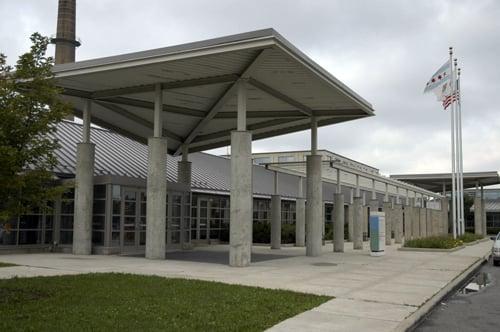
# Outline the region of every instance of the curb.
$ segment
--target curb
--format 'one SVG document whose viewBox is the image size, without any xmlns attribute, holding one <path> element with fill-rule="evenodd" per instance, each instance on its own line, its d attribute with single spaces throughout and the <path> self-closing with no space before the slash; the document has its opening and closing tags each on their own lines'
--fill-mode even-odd
<svg viewBox="0 0 500 332">
<path fill-rule="evenodd" d="M 489 253 L 484 256 L 478 258 L 478 260 L 438 292 L 411 315 L 396 326 L 395 331 L 411 331 L 421 323 L 437 304 L 452 293 L 458 290 L 462 282 L 470 277 L 477 272 L 482 265 L 488 261 Z"/>
<path fill-rule="evenodd" d="M 477 244 L 488 241 L 492 241 L 488 238 L 482 238 L 484 239 L 480 239 L 469 243 L 465 243 L 466 246 L 469 246 Z"/>
</svg>

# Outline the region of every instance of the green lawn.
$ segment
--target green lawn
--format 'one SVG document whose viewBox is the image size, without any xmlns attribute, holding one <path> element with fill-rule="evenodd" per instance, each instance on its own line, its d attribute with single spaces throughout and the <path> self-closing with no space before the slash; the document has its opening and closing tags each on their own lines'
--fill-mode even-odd
<svg viewBox="0 0 500 332">
<path fill-rule="evenodd" d="M 7 263 L 3 262 L 0 262 L 0 268 L 3 267 L 17 266 L 16 265 L 16 264 Z"/>
<path fill-rule="evenodd" d="M 0 280 L 0 331 L 26 330 L 35 331 L 150 331 L 261 331 L 281 321 L 328 301 L 330 297 L 252 287 L 229 285 L 221 283 L 124 274 L 89 274 L 73 276 L 22 278 Z"/>
</svg>

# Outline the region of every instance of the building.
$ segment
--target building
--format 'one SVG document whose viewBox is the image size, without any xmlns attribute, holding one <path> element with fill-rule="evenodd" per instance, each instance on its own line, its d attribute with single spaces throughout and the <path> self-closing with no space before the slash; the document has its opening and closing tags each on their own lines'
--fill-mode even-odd
<svg viewBox="0 0 500 332">
<path fill-rule="evenodd" d="M 486 222 L 487 230 L 488 234 L 497 234 L 500 230 L 500 189 L 496 188 L 485 188 L 483 193 L 484 201 L 484 209 L 486 216 Z M 474 229 L 474 218 L 470 218 L 465 221 L 467 222 L 466 226 L 470 229 Z M 476 195 L 476 190 L 466 190 L 465 194 L 474 199 Z M 472 204 L 470 211 L 473 217 L 476 210 L 475 205 L 476 204 Z"/>
<path fill-rule="evenodd" d="M 497 218 L 494 214 L 497 208 L 497 201 L 487 197 L 485 193 L 489 191 L 488 196 L 494 198 L 497 194 L 497 190 L 493 189 L 489 190 L 483 188 L 486 186 L 491 186 L 500 184 L 500 177 L 497 171 L 488 171 L 484 172 L 467 172 L 463 173 L 463 179 L 464 193 L 472 197 L 474 201 L 472 210 L 475 214 L 464 221 L 464 228 L 474 232 L 485 236 L 489 232 L 497 232 L 495 227 Z M 405 174 L 391 175 L 390 177 L 394 179 L 415 185 L 433 192 L 441 192 L 443 196 L 450 197 L 452 189 L 452 180 L 451 173 L 439 173 L 437 174 Z M 487 218 L 487 210 L 491 211 L 490 217 Z M 468 213 L 464 210 L 464 216 Z M 491 221 L 487 222 L 488 218 Z"/>
<path fill-rule="evenodd" d="M 55 83 L 61 90 L 61 98 L 73 105 L 73 114 L 84 121 L 80 131 L 72 134 L 71 146 L 65 146 L 60 170 L 55 170 L 63 182 L 73 182 L 73 187 L 54 206 L 55 214 L 39 213 L 16 220 L 2 236 L 4 242 L 20 245 L 28 242 L 55 243 L 69 246 L 74 255 L 87 255 L 93 252 L 111 253 L 116 251 L 143 250 L 147 259 L 164 259 L 167 248 L 184 248 L 200 242 L 224 239 L 229 232 L 229 265 L 239 267 L 250 265 L 254 218 L 267 209 L 266 203 L 255 203 L 255 194 L 270 195 L 270 240 L 272 249 L 281 247 L 282 217 L 293 215 L 291 204 L 295 190 L 295 236 L 297 245 L 306 245 L 306 256 L 319 256 L 322 251 L 324 228 L 324 188 L 330 186 L 330 175 L 323 177 L 324 159 L 318 154 L 317 127 L 374 116 L 372 105 L 308 57 L 272 28 L 145 51 L 74 62 L 75 47 L 80 46 L 75 33 L 75 0 L 60 0 L 56 44 L 56 64 L 53 69 Z M 252 164 L 252 140 L 276 136 L 310 129 L 311 148 L 305 164 L 296 169 L 270 169 Z M 352 203 L 352 236 L 356 249 L 362 248 L 362 235 L 368 215 L 361 197 L 363 170 L 345 172 L 344 166 L 337 162 L 337 183 L 333 207 L 336 220 L 345 220 L 340 172 L 356 181 L 356 193 Z M 425 196 L 440 197 L 419 189 L 413 190 L 413 198 L 407 188 L 406 195 L 414 221 L 411 236 L 425 236 L 428 222 L 434 232 L 443 232 L 442 217 L 432 216 L 432 207 L 425 204 Z M 231 145 L 231 159 L 215 159 L 196 152 Z M 396 241 L 401 241 L 404 227 L 401 204 L 396 199 L 395 225 Z M 338 222 L 335 229 L 334 250 L 343 252 L 344 222 Z M 225 183 L 230 202 L 212 184 L 211 176 Z M 385 183 L 384 209 L 388 215 L 393 208 L 389 201 L 389 184 Z M 209 167 L 213 161 L 217 166 L 199 178 L 196 167 Z M 372 204 L 376 200 L 377 182 L 373 174 L 367 180 L 372 183 Z M 268 192 L 259 193 L 258 181 L 273 188 Z M 106 132 L 91 130 L 91 123 L 110 130 Z M 140 143 L 148 145 L 139 152 L 135 151 Z M 206 200 L 195 190 L 205 190 Z M 118 139 L 111 131 L 123 136 L 129 140 Z M 287 182 L 296 176 L 295 186 Z M 399 198 L 399 185 L 393 185 L 397 192 Z M 94 136 L 108 136 L 101 140 Z M 180 159 L 167 158 L 168 154 Z M 198 163 L 196 158 L 207 159 Z"/>
<path fill-rule="evenodd" d="M 104 128 L 91 127 L 92 142 L 96 145 L 95 164 L 93 178 L 92 254 L 135 254 L 144 252 L 146 236 L 147 172 L 148 146 Z M 180 183 L 178 170 L 181 157 L 167 157 L 166 239 L 166 250 L 188 249 L 195 246 L 229 242 L 230 216 L 230 173 L 231 161 L 227 158 L 198 152 L 189 155 L 192 165 L 191 186 Z M 60 147 L 56 152 L 58 164 L 54 172 L 60 182 L 69 188 L 60 199 L 52 203 L 50 211 L 36 211 L 30 215 L 21 216 L 9 224 L 0 235 L 0 249 L 4 252 L 38 250 L 52 250 L 68 252 L 72 250 L 74 226 L 74 188 L 77 158 L 77 143 L 82 134 L 83 125 L 68 121 L 59 124 L 54 138 L 60 140 Z M 295 230 L 297 218 L 296 203 L 305 197 L 299 188 L 304 186 L 305 174 L 282 165 L 253 165 L 253 201 L 252 214 L 254 232 L 268 232 L 255 240 L 270 243 L 270 227 L 258 227 L 271 224 L 272 198 L 278 194 L 280 198 L 280 224 L 288 230 L 281 242 L 294 244 L 297 240 Z M 323 178 L 323 225 L 333 224 L 335 218 L 333 212 L 333 201 L 337 186 L 335 177 Z M 384 187 L 384 182 L 401 187 L 401 202 L 406 200 L 402 188 L 417 190 L 411 193 L 427 197 L 430 193 L 367 171 L 364 176 L 377 177 L 377 196 L 380 200 L 377 210 L 383 207 L 384 192 L 379 189 Z M 343 177 L 342 184 L 346 199 L 344 208 L 347 212 L 344 219 L 346 230 L 345 239 L 352 239 L 352 202 L 349 198 L 355 189 L 355 183 L 346 183 Z M 361 172 L 355 161 L 349 159 L 351 164 L 345 165 L 344 173 L 352 166 L 351 172 Z M 326 163 L 324 167 L 328 168 L 331 152 L 320 150 Z M 371 188 L 361 181 L 361 192 L 371 196 Z M 365 224 L 366 226 L 369 206 L 373 208 L 374 202 L 365 205 Z M 397 196 L 390 194 L 391 208 L 397 203 Z M 368 165 L 360 164 L 368 170 L 376 170 Z M 281 155 L 283 153 L 271 153 L 267 156 Z M 253 158 L 261 158 L 259 153 Z M 294 163 L 289 159 L 286 163 Z"/>
</svg>

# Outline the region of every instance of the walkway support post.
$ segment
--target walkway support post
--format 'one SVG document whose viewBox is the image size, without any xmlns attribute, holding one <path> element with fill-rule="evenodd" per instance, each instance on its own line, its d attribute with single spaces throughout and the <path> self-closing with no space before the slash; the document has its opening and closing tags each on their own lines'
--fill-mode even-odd
<svg viewBox="0 0 500 332">
<path fill-rule="evenodd" d="M 420 208 L 419 204 L 418 199 L 419 198 L 415 197 L 413 212 L 412 223 L 412 239 L 416 239 L 420 237 Z"/>
<path fill-rule="evenodd" d="M 230 266 L 237 267 L 243 267 L 248 266 L 251 262 L 252 230 L 252 198 L 252 158 L 251 154 L 252 140 L 252 134 L 246 130 L 246 123 L 247 83 L 243 80 L 238 81 L 237 98 L 237 130 L 231 133 L 231 167 L 230 218 Z"/>
<path fill-rule="evenodd" d="M 311 155 L 307 156 L 306 164 L 307 180 L 307 194 L 306 217 L 306 256 L 317 256 L 321 254 L 322 246 L 323 210 L 322 185 L 322 156 L 317 154 L 317 120 L 315 116 L 311 116 Z"/>
<path fill-rule="evenodd" d="M 354 195 L 354 191 L 351 187 L 350 191 L 349 202 L 347 206 L 347 211 L 348 217 L 347 215 L 348 223 L 348 240 L 349 242 L 353 242 L 353 236 L 354 218 L 353 213 L 354 215 L 353 204 Z"/>
<path fill-rule="evenodd" d="M 187 144 L 183 144 L 181 149 L 182 151 L 182 157 L 180 161 L 178 161 L 178 182 L 185 185 L 187 190 L 191 191 L 192 166 L 192 163 L 190 162 L 188 157 L 189 153 L 189 149 Z M 186 229 L 186 227 L 192 227 L 188 224 L 187 226 L 185 220 L 181 220 L 181 245 L 183 249 L 187 249 L 191 247 L 190 242 L 190 234 L 189 229 Z"/>
<path fill-rule="evenodd" d="M 276 171 L 274 174 L 274 195 L 271 196 L 271 249 L 281 249 L 281 197 L 278 193 L 278 174 Z"/>
<path fill-rule="evenodd" d="M 75 183 L 75 209 L 74 218 L 73 241 L 72 251 L 74 255 L 90 255 L 92 250 L 92 227 L 93 193 L 93 181 L 95 150 L 95 144 L 90 142 L 91 106 L 91 100 L 87 99 L 84 106 L 83 113 L 83 123 L 82 142 L 77 145 L 77 159 Z"/>
<path fill-rule="evenodd" d="M 394 207 L 394 223 L 395 243 L 398 244 L 402 244 L 403 242 L 403 207 L 401 203 L 397 202 Z"/>
<path fill-rule="evenodd" d="M 419 227 L 420 237 L 423 238 L 427 237 L 427 214 L 426 201 L 422 195 L 421 201 L 420 216 L 420 222 Z"/>
<path fill-rule="evenodd" d="M 384 201 L 383 206 L 383 210 L 385 214 L 385 243 L 386 245 L 390 245 L 392 244 L 391 235 L 391 228 L 392 212 L 391 214 L 392 205 L 390 201 Z"/>
<path fill-rule="evenodd" d="M 484 197 L 484 189 L 482 184 L 481 186 L 481 206 L 482 224 L 482 228 L 483 236 L 486 237 L 487 235 L 487 220 L 485 204 Z"/>
<path fill-rule="evenodd" d="M 333 229 L 334 244 L 333 248 L 334 252 L 344 252 L 344 225 L 345 221 L 344 204 L 344 197 L 341 190 L 341 173 L 340 169 L 337 169 L 337 191 L 334 195 L 334 231 Z"/>
<path fill-rule="evenodd" d="M 360 194 L 359 181 L 359 175 L 356 175 L 356 192 L 353 198 L 353 249 L 359 250 L 358 249 L 362 250 L 363 248 L 363 199 Z"/>
<path fill-rule="evenodd" d="M 145 257 L 148 259 L 165 259 L 166 247 L 166 222 L 167 170 L 167 139 L 162 137 L 163 127 L 162 113 L 163 97 L 162 99 L 163 92 L 160 84 L 155 85 L 154 112 L 154 126 L 153 137 L 148 138 L 148 164 L 147 187 L 146 222 L 146 240 Z"/>
<path fill-rule="evenodd" d="M 304 197 L 303 186 L 303 178 L 299 176 L 298 189 L 298 195 L 300 197 L 296 199 L 296 236 L 295 245 L 298 247 L 305 247 L 305 230 L 306 208 L 306 201 Z"/>
</svg>

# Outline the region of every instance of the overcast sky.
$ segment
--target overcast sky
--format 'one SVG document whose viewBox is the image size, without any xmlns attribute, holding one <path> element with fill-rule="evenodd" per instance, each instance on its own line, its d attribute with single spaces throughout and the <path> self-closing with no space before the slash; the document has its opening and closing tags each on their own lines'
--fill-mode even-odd
<svg viewBox="0 0 500 332">
<path fill-rule="evenodd" d="M 270 27 L 274 28 L 297 47 L 371 103 L 376 111 L 375 117 L 319 128 L 319 146 L 379 168 L 383 174 L 418 172 L 448 172 L 450 168 L 450 126 L 449 113 L 442 110 L 433 95 L 424 95 L 422 91 L 428 79 L 447 58 L 449 45 L 455 47 L 462 69 L 464 171 L 479 171 L 498 170 L 500 163 L 500 48 L 500 1 L 490 0 L 452 1 L 396 1 L 356 0 L 332 1 L 292 1 L 180 0 L 176 1 L 154 0 L 77 0 L 77 33 L 83 44 L 77 51 L 77 60 L 81 60 L 160 47 Z M 7 55 L 11 63 L 29 47 L 29 35 L 35 31 L 48 35 L 54 34 L 56 28 L 57 0 L 0 0 L 0 51 Z M 293 134 L 254 142 L 253 148 L 255 152 L 309 148 L 309 132 Z M 224 153 L 226 149 L 217 149 L 215 153 Z"/>
</svg>

